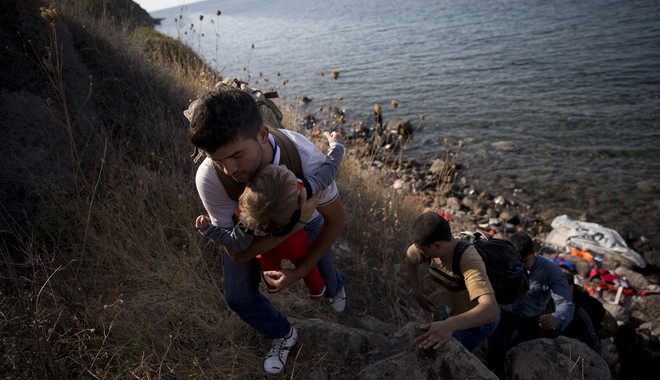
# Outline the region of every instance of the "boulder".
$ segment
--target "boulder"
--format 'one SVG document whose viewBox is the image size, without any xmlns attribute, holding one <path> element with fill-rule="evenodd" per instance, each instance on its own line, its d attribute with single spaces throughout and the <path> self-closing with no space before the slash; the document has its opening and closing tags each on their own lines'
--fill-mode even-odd
<svg viewBox="0 0 660 380">
<path fill-rule="evenodd" d="M 474 211 L 479 208 L 480 204 L 478 197 L 472 194 L 467 196 L 462 199 L 461 204 L 470 210 Z"/>
<path fill-rule="evenodd" d="M 346 360 L 354 358 L 357 355 L 364 354 L 369 350 L 370 335 L 367 331 L 317 319 L 297 319 L 291 318 L 293 323 L 300 331 L 300 343 L 310 350 L 317 352 L 326 352 L 330 358 L 338 360 Z"/>
<path fill-rule="evenodd" d="M 447 166 L 444 160 L 438 158 L 433 161 L 429 169 L 429 172 L 436 176 L 439 176 L 446 172 L 447 168 Z"/>
<path fill-rule="evenodd" d="M 624 307 L 620 305 L 616 304 L 612 304 L 608 302 L 604 302 L 603 305 L 606 311 L 613 316 L 616 321 L 623 322 L 629 322 L 631 316 L 631 312 Z"/>
<path fill-rule="evenodd" d="M 478 358 L 468 351 L 453 338 L 438 350 L 422 350 L 414 343 L 414 339 L 420 332 L 419 323 L 412 321 L 396 332 L 392 332 L 392 327 L 374 319 L 361 320 L 361 324 L 371 330 L 385 328 L 378 333 L 319 319 L 304 319 L 290 318 L 300 332 L 299 347 L 310 352 L 325 352 L 329 359 L 344 362 L 362 359 L 365 365 L 356 378 L 363 379 L 448 379 L 463 379 L 467 378 L 498 379 Z M 323 371 L 317 371 L 309 378 L 318 379 L 325 379 L 328 374 Z"/>
<path fill-rule="evenodd" d="M 389 344 L 380 347 L 373 353 L 369 365 L 362 369 L 357 378 L 362 379 L 390 379 L 394 380 L 425 379 L 464 379 L 468 378 L 481 379 L 498 379 L 477 357 L 468 351 L 456 340 L 452 339 L 441 348 L 437 350 L 422 350 L 413 341 L 419 331 L 417 322 L 410 322 L 391 337 Z"/>
<path fill-rule="evenodd" d="M 620 266 L 615 269 L 615 273 L 619 276 L 626 279 L 629 285 L 635 289 L 640 290 L 646 289 L 649 285 L 649 281 L 641 274 L 631 269 L 626 267 Z"/>
<path fill-rule="evenodd" d="M 387 122 L 386 129 L 390 131 L 395 132 L 399 135 L 404 136 L 411 136 L 413 133 L 413 128 L 411 122 L 407 120 L 397 118 L 393 118 Z"/>
<path fill-rule="evenodd" d="M 459 211 L 461 208 L 461 201 L 456 197 L 450 197 L 446 199 L 446 204 L 449 209 L 454 212 Z"/>
<path fill-rule="evenodd" d="M 560 380 L 571 379 L 600 380 L 612 378 L 608 364 L 603 358 L 581 341 L 562 336 L 555 339 L 543 338 L 521 343 L 510 350 L 506 357 L 506 378 L 525 380 L 529 379 Z"/>
</svg>

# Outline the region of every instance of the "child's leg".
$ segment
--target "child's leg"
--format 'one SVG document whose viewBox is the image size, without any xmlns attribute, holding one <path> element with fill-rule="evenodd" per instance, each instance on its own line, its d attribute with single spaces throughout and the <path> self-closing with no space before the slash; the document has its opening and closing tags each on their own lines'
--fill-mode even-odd
<svg viewBox="0 0 660 380">
<path fill-rule="evenodd" d="M 305 276 L 303 278 L 304 283 L 309 290 L 309 297 L 313 299 L 321 299 L 324 293 L 325 289 L 325 281 L 321 275 L 317 266 L 314 266 L 310 272 Z M 300 259 L 296 260 L 292 260 L 292 263 L 297 267 L 300 263 Z"/>
<path fill-rule="evenodd" d="M 322 276 L 321 276 L 317 266 L 314 266 L 308 275 L 303 278 L 306 286 L 309 290 L 309 297 L 312 299 L 321 299 L 325 291 L 325 281 Z"/>
<path fill-rule="evenodd" d="M 278 270 L 282 269 L 281 263 L 281 259 L 277 258 L 269 258 L 268 255 L 258 255 L 257 258 L 259 260 L 260 270 L 262 280 L 266 286 L 268 293 L 276 293 L 280 291 L 268 283 L 265 279 L 263 274 L 265 271 Z"/>
</svg>

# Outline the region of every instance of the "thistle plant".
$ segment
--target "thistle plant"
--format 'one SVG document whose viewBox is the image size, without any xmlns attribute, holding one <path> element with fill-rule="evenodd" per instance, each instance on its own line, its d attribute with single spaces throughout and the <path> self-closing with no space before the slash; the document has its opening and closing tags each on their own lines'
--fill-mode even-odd
<svg viewBox="0 0 660 380">
<path fill-rule="evenodd" d="M 321 117 L 322 126 L 326 126 L 335 124 L 338 126 L 345 123 L 345 116 L 341 110 L 341 103 L 344 101 L 342 96 L 337 97 L 336 103 L 332 104 L 333 95 L 332 94 L 334 82 L 339 78 L 340 71 L 334 68 L 330 73 L 330 78 L 331 82 L 328 89 L 327 100 L 323 93 L 323 86 L 326 79 L 326 73 L 322 69 L 319 74 L 321 78 L 320 92 L 317 109 L 317 112 Z"/>
<path fill-rule="evenodd" d="M 458 174 L 457 162 L 460 155 L 460 150 L 464 147 L 465 143 L 461 138 L 457 142 L 457 148 L 455 153 L 452 153 L 449 144 L 449 138 L 445 138 L 443 141 L 445 152 L 443 160 L 443 166 L 436 176 L 436 187 L 434 199 L 434 203 L 439 204 L 441 199 L 445 197 L 448 192 L 451 188 Z"/>
<path fill-rule="evenodd" d="M 61 107 L 64 117 L 63 121 L 58 120 L 57 124 L 60 125 L 65 133 L 68 144 L 70 160 L 76 184 L 75 188 L 77 192 L 80 187 L 76 185 L 82 174 L 80 155 L 77 148 L 74 136 L 74 119 L 70 111 L 63 74 L 63 58 L 62 47 L 58 39 L 57 27 L 58 17 L 58 13 L 56 9 L 52 7 L 40 7 L 40 16 L 48 23 L 49 29 L 49 44 L 46 48 L 46 56 L 40 55 L 32 45 L 33 54 L 38 57 L 38 63 L 48 77 L 51 87 L 54 91 L 57 104 Z"/>
</svg>

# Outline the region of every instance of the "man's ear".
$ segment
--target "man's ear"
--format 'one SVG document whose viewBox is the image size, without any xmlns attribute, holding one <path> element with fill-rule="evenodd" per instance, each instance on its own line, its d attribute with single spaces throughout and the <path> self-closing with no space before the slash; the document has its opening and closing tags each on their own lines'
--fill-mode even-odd
<svg viewBox="0 0 660 380">
<path fill-rule="evenodd" d="M 261 128 L 259 130 L 257 134 L 257 139 L 260 144 L 264 144 L 268 142 L 269 131 L 267 126 L 264 123 Z"/>
</svg>

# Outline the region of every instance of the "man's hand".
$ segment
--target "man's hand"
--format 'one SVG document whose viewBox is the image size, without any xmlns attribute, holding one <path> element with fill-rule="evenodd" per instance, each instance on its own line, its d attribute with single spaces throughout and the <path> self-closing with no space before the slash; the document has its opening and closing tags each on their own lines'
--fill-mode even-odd
<svg viewBox="0 0 660 380">
<path fill-rule="evenodd" d="M 422 325 L 420 329 L 427 330 L 423 334 L 414 339 L 415 343 L 419 344 L 422 349 L 440 349 L 445 343 L 451 339 L 454 330 L 451 326 L 451 323 L 446 320 L 442 321 L 438 321 Z"/>
<path fill-rule="evenodd" d="M 555 317 L 551 314 L 544 314 L 539 316 L 539 327 L 543 330 L 553 330 L 557 328 L 557 321 Z"/>
<path fill-rule="evenodd" d="M 263 275 L 265 280 L 272 286 L 276 288 L 280 291 L 285 289 L 289 287 L 305 276 L 300 274 L 296 269 L 283 269 L 279 271 L 264 271 Z"/>
</svg>

